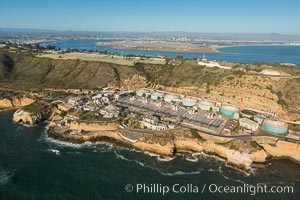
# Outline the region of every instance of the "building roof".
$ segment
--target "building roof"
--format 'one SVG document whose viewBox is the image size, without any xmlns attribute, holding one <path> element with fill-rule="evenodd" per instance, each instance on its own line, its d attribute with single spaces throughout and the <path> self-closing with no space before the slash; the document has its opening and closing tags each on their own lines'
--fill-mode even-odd
<svg viewBox="0 0 300 200">
<path fill-rule="evenodd" d="M 240 123 L 243 122 L 241 123 L 246 123 L 252 125 L 257 125 L 257 122 L 254 121 L 247 118 L 241 118 L 239 119 Z"/>
</svg>

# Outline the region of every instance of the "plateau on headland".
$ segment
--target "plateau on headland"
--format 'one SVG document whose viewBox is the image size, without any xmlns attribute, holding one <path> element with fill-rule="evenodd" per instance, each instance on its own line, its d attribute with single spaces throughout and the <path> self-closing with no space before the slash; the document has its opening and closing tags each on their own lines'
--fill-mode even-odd
<svg viewBox="0 0 300 200">
<path fill-rule="evenodd" d="M 69 59 L 63 59 L 56 57 L 43 57 L 8 48 L 0 51 L 0 79 L 1 85 L 0 108 L 19 108 L 13 116 L 13 122 L 32 125 L 46 121 L 49 125 L 48 135 L 55 139 L 73 143 L 95 142 L 104 141 L 128 148 L 157 153 L 166 156 L 173 156 L 179 152 L 203 152 L 217 155 L 223 158 L 230 164 L 248 171 L 252 164 L 264 162 L 273 157 L 287 157 L 300 163 L 299 145 L 300 139 L 300 128 L 299 95 L 296 89 L 300 87 L 300 69 L 296 66 L 288 66 L 276 63 L 260 63 L 246 64 L 217 61 L 210 61 L 204 58 L 195 59 L 171 58 L 163 58 L 165 62 L 157 63 L 137 58 L 130 64 L 126 65 L 111 61 L 80 59 L 85 55 L 90 56 L 89 52 L 82 52 Z M 130 58 L 119 56 L 119 62 Z M 54 51 L 54 54 L 65 56 L 58 51 Z"/>
</svg>

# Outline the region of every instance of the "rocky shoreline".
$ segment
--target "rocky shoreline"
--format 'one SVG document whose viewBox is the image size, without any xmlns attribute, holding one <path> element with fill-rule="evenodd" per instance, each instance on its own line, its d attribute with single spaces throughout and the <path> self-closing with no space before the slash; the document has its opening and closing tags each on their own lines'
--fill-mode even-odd
<svg viewBox="0 0 300 200">
<path fill-rule="evenodd" d="M 273 152 L 269 152 L 267 147 L 266 150 L 263 145 L 256 141 L 256 146 L 254 147 L 254 143 L 251 144 L 243 141 L 235 140 L 225 140 L 220 137 L 211 136 L 207 137 L 205 134 L 199 133 L 200 138 L 196 138 L 191 135 L 189 130 L 173 130 L 173 133 L 169 131 L 160 132 L 157 136 L 150 133 L 146 133 L 139 140 L 134 142 L 126 140 L 122 135 L 121 130 L 109 131 L 97 131 L 70 133 L 70 129 L 66 129 L 55 126 L 51 126 L 48 131 L 48 136 L 56 140 L 77 144 L 81 144 L 86 142 L 90 142 L 94 143 L 99 142 L 105 142 L 117 146 L 140 151 L 145 151 L 157 154 L 163 156 L 173 157 L 177 153 L 205 153 L 209 155 L 215 155 L 225 160 L 227 164 L 239 170 L 246 171 L 250 171 L 253 164 L 262 164 L 274 158 L 279 159 L 284 158 L 288 158 L 297 162 L 299 162 L 297 155 L 293 157 L 291 154 L 285 153 L 285 155 L 277 155 Z M 281 149 L 280 143 L 277 150 Z M 296 148 L 300 148 L 298 145 Z"/>
<path fill-rule="evenodd" d="M 87 142 L 106 142 L 121 147 L 154 153 L 164 156 L 172 157 L 177 153 L 199 153 L 203 152 L 207 154 L 217 155 L 225 160 L 228 164 L 245 171 L 249 171 L 254 163 L 264 163 L 271 158 L 288 158 L 300 163 L 300 144 L 292 142 L 280 140 L 276 137 L 264 136 L 252 136 L 252 140 L 247 141 L 231 138 L 203 133 L 193 130 L 180 128 L 163 131 L 153 131 L 145 129 L 139 129 L 119 128 L 118 122 L 86 122 L 78 120 L 66 120 L 59 115 L 60 111 L 56 107 L 49 105 L 41 107 L 38 112 L 32 113 L 25 109 L 19 109 L 14 113 L 13 122 L 32 125 L 49 119 L 48 136 L 56 140 L 76 144 L 81 144 Z"/>
<path fill-rule="evenodd" d="M 74 144 L 82 144 L 86 142 L 88 142 L 81 137 L 67 137 L 67 136 L 56 131 L 54 127 L 50 127 L 47 131 L 47 133 L 48 137 L 52 138 L 52 139 L 61 141 Z M 104 142 L 121 147 L 128 148 L 128 149 L 132 148 L 132 145 L 123 141 L 110 137 L 106 136 L 96 136 L 98 137 L 94 137 L 89 140 L 87 141 L 89 142 L 95 143 L 98 142 Z"/>
</svg>

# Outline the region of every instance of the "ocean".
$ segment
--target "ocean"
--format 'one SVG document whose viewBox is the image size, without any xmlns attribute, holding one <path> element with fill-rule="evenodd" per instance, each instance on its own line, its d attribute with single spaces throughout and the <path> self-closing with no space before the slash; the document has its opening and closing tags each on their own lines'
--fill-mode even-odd
<svg viewBox="0 0 300 200">
<path fill-rule="evenodd" d="M 102 40 L 62 40 L 62 41 L 43 43 L 42 42 L 41 46 L 53 45 L 62 49 L 65 50 L 69 48 L 73 48 L 90 50 L 107 51 L 111 53 L 118 53 L 122 55 L 129 54 L 141 55 L 150 56 L 163 56 L 172 57 L 181 56 L 185 58 L 199 58 L 204 56 L 210 60 L 216 60 L 234 62 L 248 63 L 259 62 L 287 62 L 296 64 L 300 67 L 300 46 L 238 46 L 218 48 L 219 53 L 210 53 L 188 52 L 174 52 L 152 51 L 142 50 L 124 49 L 120 49 L 101 46 L 96 46 L 95 43 Z"/>
<path fill-rule="evenodd" d="M 202 153 L 195 155 L 199 158 L 198 162 L 187 162 L 180 153 L 171 161 L 160 161 L 156 155 L 124 149 L 103 143 L 95 144 L 72 145 L 56 141 L 47 137 L 45 124 L 29 127 L 13 123 L 11 119 L 14 111 L 0 111 L 0 200 L 7 200 L 75 200 L 79 199 L 94 200 L 161 199 L 202 199 L 209 200 L 224 199 L 233 200 L 237 199 L 250 200 L 261 199 L 265 200 L 300 199 L 300 165 L 288 160 L 273 160 L 263 165 L 256 165 L 251 172 L 246 174 L 226 165 L 224 161 L 215 156 L 210 156 Z M 258 194 L 222 193 L 214 191 L 214 187 L 228 186 L 233 187 L 248 185 L 265 184 L 269 188 L 273 186 L 291 186 L 295 189 L 293 194 Z M 156 185 L 158 189 L 162 187 L 172 189 L 174 185 L 176 190 L 163 194 L 159 192 L 150 192 L 150 185 Z M 199 193 L 188 191 L 189 186 L 200 187 Z M 135 187 L 142 186 L 147 189 L 143 184 L 148 187 L 148 191 L 137 191 Z M 124 189 L 132 188 L 133 192 L 128 192 Z M 202 194 L 202 187 L 206 185 L 204 192 Z M 212 186 L 213 190 L 208 190 L 208 186 Z M 176 193 L 182 188 L 182 192 Z"/>
</svg>

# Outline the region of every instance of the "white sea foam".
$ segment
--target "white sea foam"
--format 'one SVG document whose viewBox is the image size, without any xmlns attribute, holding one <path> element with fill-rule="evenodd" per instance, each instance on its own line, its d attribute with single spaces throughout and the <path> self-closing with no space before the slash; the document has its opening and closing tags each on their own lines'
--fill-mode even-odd
<svg viewBox="0 0 300 200">
<path fill-rule="evenodd" d="M 190 175 L 194 175 L 202 173 L 203 169 L 199 169 L 198 171 L 186 172 L 182 171 L 178 170 L 180 171 L 170 172 L 163 172 L 159 170 L 157 170 L 159 173 L 165 176 L 175 176 Z"/>
<path fill-rule="evenodd" d="M 49 149 L 47 150 L 57 155 L 61 154 L 60 153 L 60 151 L 56 149 Z"/>
<path fill-rule="evenodd" d="M 116 158 L 124 160 L 129 162 L 133 162 L 136 163 L 141 166 L 147 168 L 151 169 L 158 172 L 162 175 L 167 176 L 175 176 L 190 175 L 194 175 L 199 174 L 205 169 L 199 169 L 196 171 L 189 172 L 185 172 L 180 170 L 178 170 L 174 172 L 166 172 L 162 171 L 158 168 L 152 166 L 146 165 L 146 164 L 136 160 L 132 160 L 127 158 L 120 154 L 119 154 L 115 151 L 114 151 Z"/>
<path fill-rule="evenodd" d="M 158 158 L 157 156 L 157 160 L 163 162 L 167 162 L 171 161 L 175 159 L 175 157 L 171 157 L 165 156 L 161 157 L 163 156 L 159 156 Z"/>
<path fill-rule="evenodd" d="M 18 132 L 22 130 L 24 128 L 21 126 L 17 126 L 19 127 L 15 130 L 17 131 L 18 131 Z"/>
<path fill-rule="evenodd" d="M 13 171 L 0 171 L 0 186 L 3 185 L 7 184 L 13 175 L 14 175 L 15 171 L 16 170 L 11 170 Z"/>
<path fill-rule="evenodd" d="M 39 139 L 41 141 L 43 141 L 55 144 L 59 146 L 64 146 L 77 148 L 81 148 L 82 146 L 82 144 L 75 144 L 71 143 L 58 140 L 56 140 L 47 136 L 49 135 L 47 133 L 49 129 L 49 126 L 46 126 L 43 132 L 43 133 Z"/>
</svg>

